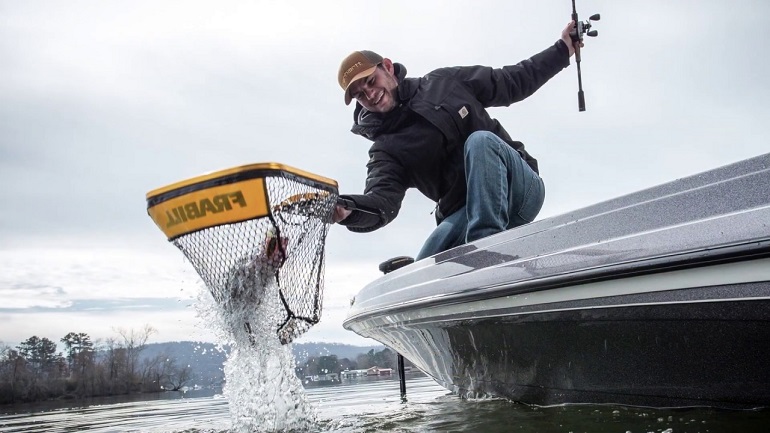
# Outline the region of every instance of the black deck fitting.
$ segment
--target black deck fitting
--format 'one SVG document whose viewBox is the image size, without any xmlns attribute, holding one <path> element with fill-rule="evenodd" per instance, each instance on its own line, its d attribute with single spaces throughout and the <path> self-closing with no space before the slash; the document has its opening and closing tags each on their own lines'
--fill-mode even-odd
<svg viewBox="0 0 770 433">
<path fill-rule="evenodd" d="M 379 270 L 385 274 L 389 273 L 414 262 L 413 257 L 403 256 L 392 258 L 383 262 L 379 266 Z M 397 354 L 398 370 L 400 381 L 400 390 L 402 402 L 406 402 L 406 392 L 405 375 L 404 358 L 400 353 Z"/>
</svg>

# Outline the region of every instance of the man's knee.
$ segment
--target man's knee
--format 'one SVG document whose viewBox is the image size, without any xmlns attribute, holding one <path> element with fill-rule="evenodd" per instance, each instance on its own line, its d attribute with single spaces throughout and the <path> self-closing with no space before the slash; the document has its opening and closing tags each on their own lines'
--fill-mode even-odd
<svg viewBox="0 0 770 433">
<path fill-rule="evenodd" d="M 499 145 L 500 138 L 490 131 L 475 131 L 469 135 L 465 143 L 465 154 L 468 155 L 482 150 L 491 149 L 496 149 Z"/>
<path fill-rule="evenodd" d="M 483 130 L 479 130 L 470 134 L 467 140 L 467 142 L 483 140 L 488 140 L 499 139 L 495 134 L 489 131 Z"/>
</svg>

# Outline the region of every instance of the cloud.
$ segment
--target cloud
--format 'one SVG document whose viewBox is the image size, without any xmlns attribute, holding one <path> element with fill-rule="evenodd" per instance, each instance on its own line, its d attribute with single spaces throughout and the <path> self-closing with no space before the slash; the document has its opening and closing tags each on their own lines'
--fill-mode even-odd
<svg viewBox="0 0 770 433">
<path fill-rule="evenodd" d="M 70 332 L 83 332 L 91 336 L 94 341 L 99 340 L 103 342 L 111 338 L 119 338 L 116 329 L 142 329 L 145 324 L 149 324 L 159 332 L 152 337 L 151 342 L 176 341 L 214 341 L 213 336 L 210 331 L 195 322 L 193 313 L 188 309 L 144 311 L 139 312 L 119 309 L 103 310 L 97 313 L 90 311 L 39 311 L 6 313 L 0 312 L 0 320 L 4 323 L 2 341 L 12 347 L 32 336 L 44 337 L 56 342 Z"/>
<path fill-rule="evenodd" d="M 0 313 L 4 310 L 27 309 L 36 307 L 53 309 L 64 308 L 68 307 L 72 305 L 72 301 L 65 298 L 65 292 L 59 287 L 54 287 L 35 285 L 26 285 L 19 283 L 14 283 L 14 286 L 9 288 L 0 288 L 0 299 L 4 300 L 0 308 Z"/>
<path fill-rule="evenodd" d="M 61 331 L 84 332 L 95 338 L 111 338 L 115 327 L 140 328 L 146 323 L 158 329 L 160 341 L 200 339 L 213 342 L 214 335 L 206 322 L 199 317 L 201 309 L 210 309 L 213 302 L 199 277 L 180 252 L 169 243 L 161 254 L 142 250 L 110 248 L 94 244 L 86 248 L 17 248 L 0 251 L 0 260 L 5 271 L 0 277 L 0 320 L 4 323 L 1 340 L 8 342 L 18 342 L 35 335 L 58 339 Z M 355 342 L 363 341 L 341 327 L 352 297 L 364 285 L 378 276 L 377 262 L 332 262 L 327 264 L 322 321 L 303 341 Z"/>
</svg>

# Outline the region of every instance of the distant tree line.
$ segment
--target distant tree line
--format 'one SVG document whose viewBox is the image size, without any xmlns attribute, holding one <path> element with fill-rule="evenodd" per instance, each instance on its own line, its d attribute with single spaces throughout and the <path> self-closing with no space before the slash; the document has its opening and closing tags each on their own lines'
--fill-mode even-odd
<svg viewBox="0 0 770 433">
<path fill-rule="evenodd" d="M 181 363 L 165 349 L 154 355 L 141 356 L 147 347 L 149 338 L 158 331 L 146 324 L 142 330 L 115 329 L 116 336 L 102 341 L 93 341 L 87 333 L 70 332 L 60 339 L 65 351 L 58 351 L 56 342 L 33 335 L 15 347 L 0 343 L 0 404 L 30 402 L 54 399 L 72 399 L 180 389 L 191 384 L 194 377 L 192 367 Z M 384 348 L 378 351 L 374 349 L 359 354 L 352 360 L 346 357 L 341 359 L 336 355 L 312 356 L 297 365 L 296 374 L 300 377 L 375 367 L 396 369 L 398 355 L 390 349 Z M 412 365 L 406 360 L 406 366 Z"/>
<path fill-rule="evenodd" d="M 314 357 L 310 357 L 302 364 L 298 365 L 296 372 L 298 376 L 302 377 L 312 375 L 320 375 L 332 373 L 339 373 L 345 370 L 352 370 L 367 369 L 373 367 L 397 369 L 397 353 L 387 347 L 382 350 L 376 352 L 373 348 L 366 353 L 358 354 L 355 360 L 351 360 L 347 358 L 338 359 L 337 355 L 327 355 Z M 412 366 L 411 362 L 405 359 L 405 366 Z"/>
<path fill-rule="evenodd" d="M 65 348 L 64 352 L 57 353 L 57 344 L 49 339 L 32 336 L 14 348 L 0 343 L 0 404 L 37 401 L 62 398 L 78 398 L 115 395 L 142 392 L 158 392 L 162 390 L 178 390 L 187 384 L 192 378 L 191 366 L 177 364 L 176 360 L 160 354 L 150 359 L 139 358 L 150 336 L 157 332 L 151 325 L 145 325 L 144 329 L 136 330 L 115 329 L 117 336 L 103 341 L 92 341 L 90 336 L 84 333 L 70 332 L 59 340 Z"/>
</svg>

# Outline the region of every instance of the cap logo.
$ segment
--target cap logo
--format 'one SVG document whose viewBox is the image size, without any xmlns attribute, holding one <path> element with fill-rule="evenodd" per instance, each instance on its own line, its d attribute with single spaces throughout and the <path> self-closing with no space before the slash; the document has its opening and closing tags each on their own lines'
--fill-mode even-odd
<svg viewBox="0 0 770 433">
<path fill-rule="evenodd" d="M 363 64 L 360 60 L 359 62 L 357 62 L 345 71 L 342 78 L 343 85 L 347 86 L 348 82 L 348 77 L 351 73 L 351 72 L 359 67 Z"/>
</svg>

